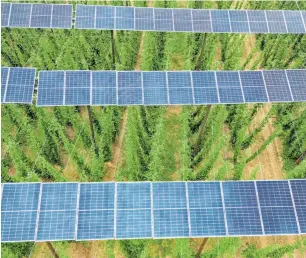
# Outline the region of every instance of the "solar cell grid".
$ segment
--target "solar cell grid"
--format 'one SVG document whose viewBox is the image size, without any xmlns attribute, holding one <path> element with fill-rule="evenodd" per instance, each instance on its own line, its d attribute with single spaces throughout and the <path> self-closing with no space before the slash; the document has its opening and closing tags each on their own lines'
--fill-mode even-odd
<svg viewBox="0 0 306 258">
<path fill-rule="evenodd" d="M 158 31 L 172 31 L 174 30 L 173 17 L 173 13 L 171 9 L 154 8 L 155 26 L 155 30 Z"/>
<path fill-rule="evenodd" d="M 33 93 L 34 89 L 35 77 L 36 69 L 32 68 L 22 68 L 12 67 L 9 71 L 9 76 L 3 102 L 8 103 L 32 103 Z"/>
<path fill-rule="evenodd" d="M 268 93 L 269 99 L 272 102 L 279 102 L 292 101 L 291 93 L 286 76 L 285 71 L 277 70 L 272 70 L 268 71 L 263 71 L 264 78 Z"/>
<path fill-rule="evenodd" d="M 293 97 L 294 101 L 306 101 L 306 70 L 286 70 L 286 73 L 290 87 Z"/>
<path fill-rule="evenodd" d="M 231 28 L 230 21 L 229 12 L 226 10 L 211 10 L 211 15 L 213 32 L 231 32 Z"/>
<path fill-rule="evenodd" d="M 79 210 L 95 210 L 110 209 L 114 209 L 114 192 L 115 184 L 113 183 L 81 183 L 80 186 L 80 195 Z"/>
<path fill-rule="evenodd" d="M 268 23 L 269 31 L 271 33 L 286 33 L 287 31 L 287 29 L 283 13 L 282 11 L 266 11 L 265 10 Z"/>
<path fill-rule="evenodd" d="M 288 32 L 293 33 L 305 33 L 305 28 L 303 22 L 302 16 L 300 11 L 287 11 L 285 12 L 284 13 L 285 19 L 288 31 Z"/>
<path fill-rule="evenodd" d="M 150 209 L 151 205 L 150 190 L 150 183 L 117 183 L 117 210 L 120 209 Z"/>
<path fill-rule="evenodd" d="M 11 5 L 10 3 L 1 3 L 1 26 L 3 27 L 7 27 L 9 22 L 9 17 Z"/>
<path fill-rule="evenodd" d="M 73 6 L 69 4 L 64 5 L 56 4 L 57 5 L 53 5 L 52 12 L 52 22 L 51 27 L 54 28 L 65 28 L 70 29 L 72 26 L 72 18 Z"/>
<path fill-rule="evenodd" d="M 134 7 L 123 7 L 117 6 L 116 9 L 116 29 L 133 30 L 135 29 L 135 19 L 134 15 L 135 11 L 134 12 Z"/>
<path fill-rule="evenodd" d="M 187 207 L 186 200 L 186 192 L 185 183 L 181 182 L 175 182 L 173 183 L 152 183 L 153 189 L 153 205 L 154 209 L 159 209 L 180 208 L 185 208 Z"/>
<path fill-rule="evenodd" d="M 44 27 L 46 28 L 51 27 L 51 20 L 53 5 L 45 4 L 34 4 L 32 5 L 31 18 L 31 22 L 30 27 L 35 28 L 40 28 Z"/>
<path fill-rule="evenodd" d="M 168 104 L 168 97 L 167 86 L 166 73 L 164 72 L 143 72 L 143 79 L 144 101 L 144 105 L 163 105 Z"/>
<path fill-rule="evenodd" d="M 154 9 L 152 8 L 135 8 L 135 29 L 138 30 L 154 30 L 155 26 L 154 25 Z"/>
<path fill-rule="evenodd" d="M 249 21 L 250 29 L 251 32 L 256 33 L 268 33 L 269 31 L 266 18 L 265 11 L 252 10 L 248 10 L 247 13 Z"/>
<path fill-rule="evenodd" d="M 2 104 L 4 102 L 4 98 L 6 90 L 7 83 L 9 74 L 9 68 L 1 67 L 1 102 Z"/>
<path fill-rule="evenodd" d="M 4 184 L 3 189 L 1 203 L 1 211 L 33 211 L 37 210 L 39 196 L 40 188 L 40 183 L 24 183 L 22 184 Z"/>
<path fill-rule="evenodd" d="M 181 32 L 188 31 L 193 31 L 192 14 L 190 9 L 173 9 L 173 13 L 174 29 L 176 31 L 183 31 Z"/>
<path fill-rule="evenodd" d="M 212 30 L 212 26 L 210 12 L 209 10 L 200 10 L 192 9 L 193 31 L 196 32 L 211 32 Z"/>
<path fill-rule="evenodd" d="M 30 25 L 30 21 L 32 6 L 31 4 L 27 4 L 20 3 L 16 4 L 12 4 L 10 14 L 9 27 L 29 27 Z"/>
<path fill-rule="evenodd" d="M 239 11 L 234 10 L 230 10 L 229 13 L 230 20 L 231 22 L 231 26 L 232 32 L 248 32 L 250 31 L 248 21 L 247 13 L 248 12 L 239 10 Z"/>
</svg>

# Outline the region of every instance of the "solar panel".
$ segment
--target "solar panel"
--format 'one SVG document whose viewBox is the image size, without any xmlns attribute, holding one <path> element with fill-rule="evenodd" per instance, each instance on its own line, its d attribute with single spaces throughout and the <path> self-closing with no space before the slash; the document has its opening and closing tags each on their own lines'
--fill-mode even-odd
<svg viewBox="0 0 306 258">
<path fill-rule="evenodd" d="M 306 89 L 305 85 L 306 77 L 306 70 L 286 70 L 286 73 L 288 80 L 293 97 L 294 101 L 306 101 Z"/>
<path fill-rule="evenodd" d="M 287 33 L 287 29 L 283 13 L 282 11 L 276 11 L 272 10 L 270 11 L 266 11 L 265 10 L 267 19 L 269 30 L 270 33 Z"/>
<path fill-rule="evenodd" d="M 1 3 L 1 25 L 2 27 L 6 27 L 8 26 L 10 10 L 11 6 L 11 3 Z"/>
<path fill-rule="evenodd" d="M 77 5 L 76 12 L 76 16 L 77 18 L 75 24 L 75 28 L 82 29 L 94 29 L 96 28 L 95 23 L 96 12 L 96 8 L 95 6 L 83 5 Z"/>
<path fill-rule="evenodd" d="M 3 184 L 1 207 L 2 222 L 1 227 L 2 242 L 66 240 L 132 239 L 137 238 L 167 238 L 223 236 L 245 236 L 305 234 L 306 222 L 305 218 L 306 210 L 306 180 L 276 181 L 238 181 L 216 182 L 151 182 L 109 183 L 29 183 Z"/>
<path fill-rule="evenodd" d="M 141 73 L 142 72 L 118 72 L 117 77 L 118 75 L 118 104 L 121 105 L 139 105 L 143 104 L 142 78 Z"/>
<path fill-rule="evenodd" d="M 142 73 L 143 79 L 144 103 L 144 105 L 164 105 L 168 104 L 168 98 L 167 83 L 166 72 L 144 72 Z"/>
<path fill-rule="evenodd" d="M 226 215 L 228 230 L 229 235 L 263 235 L 259 210 L 254 182 L 250 181 L 250 182 L 244 181 L 246 182 L 223 182 L 222 185 L 224 198 L 224 202 L 226 211 Z"/>
<path fill-rule="evenodd" d="M 153 195 L 154 233 L 154 237 L 158 238 L 169 237 L 180 237 L 189 236 L 189 228 L 187 206 L 186 190 L 185 183 L 181 182 L 174 182 L 172 183 L 152 183 L 153 191 Z"/>
<path fill-rule="evenodd" d="M 258 193 L 262 216 L 265 234 L 298 234 L 298 230 L 297 223 L 290 192 L 288 181 L 256 181 Z"/>
<path fill-rule="evenodd" d="M 115 29 L 115 7 L 109 6 L 96 6 L 95 15 L 96 16 L 95 23 L 95 28 L 98 29 Z"/>
<path fill-rule="evenodd" d="M 155 30 L 154 15 L 154 9 L 152 8 L 135 8 L 135 30 L 148 31 L 153 31 Z"/>
<path fill-rule="evenodd" d="M 269 71 L 263 71 L 264 78 L 270 102 L 281 102 L 292 101 L 291 93 L 289 87 L 288 82 L 285 71 L 277 70 L 273 70 Z"/>
<path fill-rule="evenodd" d="M 305 33 L 305 29 L 301 13 L 300 11 L 285 11 L 284 14 L 286 22 L 286 25 L 289 33 Z"/>
<path fill-rule="evenodd" d="M 51 23 L 52 9 L 53 9 L 52 5 L 46 4 L 34 4 L 32 5 L 31 18 L 30 27 L 35 28 L 49 28 L 51 27 Z"/>
<path fill-rule="evenodd" d="M 4 68 L 4 74 L 7 72 L 8 75 L 5 90 L 1 95 L 2 103 L 32 103 L 33 93 L 34 89 L 35 77 L 36 69 L 32 68 L 22 68 L 12 67 L 10 68 Z M 3 90 L 4 86 L 1 80 L 1 87 Z M 2 74 L 2 68 L 1 71 Z"/>
<path fill-rule="evenodd" d="M 226 235 L 224 216 L 221 194 L 220 183 L 218 182 L 188 182 L 188 194 L 189 200 L 190 218 L 191 236 L 195 237 L 212 236 L 217 236 Z"/>
<path fill-rule="evenodd" d="M 90 103 L 90 99 L 91 77 L 91 72 L 89 71 L 67 71 L 65 74 L 65 104 L 68 105 L 89 105 Z"/>
<path fill-rule="evenodd" d="M 194 93 L 195 104 L 215 104 L 219 103 L 219 98 L 217 89 L 216 84 L 215 73 L 213 72 L 194 72 L 196 71 L 192 72 L 192 79 L 193 83 Z"/>
<path fill-rule="evenodd" d="M 211 10 L 211 15 L 213 32 L 223 32 L 221 33 L 227 32 L 231 32 L 231 27 L 230 23 L 229 12 L 228 10 Z"/>
<path fill-rule="evenodd" d="M 155 8 L 154 10 L 155 24 L 155 30 L 158 31 L 166 31 L 164 32 L 170 31 L 174 31 L 173 13 L 172 9 Z"/>
<path fill-rule="evenodd" d="M 5 102 L 4 101 L 5 91 L 7 83 L 7 81 L 9 74 L 9 68 L 3 67 L 1 67 L 1 103 Z"/>
<path fill-rule="evenodd" d="M 167 72 L 168 83 L 169 91 L 169 103 L 172 104 L 193 104 L 194 102 L 193 97 L 193 93 L 191 77 L 191 73 L 189 72 Z"/>
<path fill-rule="evenodd" d="M 200 10 L 192 9 L 192 13 L 193 31 L 196 32 L 212 32 L 212 27 L 210 11 L 208 10 Z"/>
<path fill-rule="evenodd" d="M 114 237 L 114 213 L 115 183 L 81 183 L 80 186 L 80 197 L 79 204 L 78 221 L 77 240 L 111 239 L 115 238 Z"/>
<path fill-rule="evenodd" d="M 216 72 L 217 81 L 219 92 L 220 99 L 220 103 L 225 103 L 229 104 L 238 103 L 244 103 L 244 100 L 241 88 L 241 86 L 238 72 L 232 72 L 226 71 L 224 72 Z"/>
<path fill-rule="evenodd" d="M 55 106 L 64 105 L 64 100 L 65 76 L 65 72 L 63 71 L 40 71 L 39 74 L 38 92 L 37 97 L 37 106 Z"/>
<path fill-rule="evenodd" d="M 265 83 L 263 79 L 263 76 L 261 71 L 239 71 L 241 83 L 243 90 L 246 104 L 247 103 L 253 103 L 268 102 L 268 99 L 266 91 Z"/>
<path fill-rule="evenodd" d="M 251 31 L 250 30 L 248 22 L 247 12 L 245 11 L 239 10 L 230 10 L 229 13 L 229 15 L 231 23 L 231 28 L 232 32 L 238 32 L 236 33 L 243 32 L 247 33 Z"/>
<path fill-rule="evenodd" d="M 266 15 L 264 11 L 252 10 L 248 10 L 247 13 L 249 22 L 250 30 L 251 33 L 267 33 L 269 32 L 268 23 L 267 25 Z"/>
<path fill-rule="evenodd" d="M 134 7 L 125 7 L 117 6 L 116 9 L 116 19 L 115 26 L 116 24 L 116 29 L 123 30 L 135 30 L 135 19 L 134 15 L 135 11 L 134 12 Z"/>
<path fill-rule="evenodd" d="M 117 183 L 116 216 L 116 239 L 133 238 L 147 238 L 152 236 L 151 215 L 151 190 L 150 183 Z"/>
<path fill-rule="evenodd" d="M 193 31 L 192 16 L 191 9 L 173 9 L 173 15 L 174 27 L 174 31 L 183 32 Z"/>
<path fill-rule="evenodd" d="M 75 240 L 75 234 L 76 212 L 77 208 L 78 188 L 78 183 L 43 183 L 42 186 L 42 192 L 40 208 L 38 227 L 37 236 L 37 241 L 58 240 Z"/>
<path fill-rule="evenodd" d="M 117 105 L 117 90 L 116 81 L 117 77 L 115 71 L 105 71 L 101 72 L 92 72 L 92 105 Z"/>
<path fill-rule="evenodd" d="M 51 27 L 54 28 L 63 28 L 71 29 L 72 27 L 72 18 L 73 6 L 69 4 L 62 5 L 58 4 L 59 5 L 53 5 L 52 12 L 52 18 Z"/>
<path fill-rule="evenodd" d="M 40 183 L 24 183 L 22 184 L 4 184 L 3 187 L 1 203 L 1 238 L 2 242 L 29 241 L 35 241 L 35 231 L 38 205 L 40 189 Z"/>
<path fill-rule="evenodd" d="M 290 180 L 290 183 L 296 211 L 297 214 L 300 231 L 300 233 L 305 234 L 306 232 L 306 184 L 306 180 Z"/>
</svg>

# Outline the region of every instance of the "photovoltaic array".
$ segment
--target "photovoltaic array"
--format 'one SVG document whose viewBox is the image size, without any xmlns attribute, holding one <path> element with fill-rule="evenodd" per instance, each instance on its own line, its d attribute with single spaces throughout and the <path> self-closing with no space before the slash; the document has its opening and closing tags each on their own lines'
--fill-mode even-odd
<svg viewBox="0 0 306 258">
<path fill-rule="evenodd" d="M 235 33 L 247 33 L 306 34 L 306 11 L 270 10 L 266 11 L 260 10 L 217 10 L 165 8 L 128 7 L 120 6 L 81 5 L 76 5 L 75 28 L 80 29 L 118 30 L 152 31 L 175 32 Z M 72 29 L 73 14 L 73 5 L 39 4 L 1 3 L 1 17 L 2 27 L 52 28 L 61 28 Z"/>
<path fill-rule="evenodd" d="M 248 11 L 244 10 L 214 10 L 192 9 L 148 8 L 138 7 L 106 6 L 77 5 L 76 12 L 76 21 L 75 28 L 80 29 L 119 30 L 154 31 L 175 32 L 238 33 L 274 33 L 278 34 L 297 33 L 306 33 L 306 25 L 305 20 L 306 12 L 302 11 L 262 11 L 252 10 Z"/>
<path fill-rule="evenodd" d="M 299 70 L 276 70 L 254 71 L 184 71 L 176 72 L 172 71 L 154 72 L 126 71 L 43 71 L 39 72 L 39 80 L 37 106 L 43 106 L 95 105 L 120 105 L 124 106 L 133 105 L 190 105 L 213 104 L 257 103 L 274 102 L 291 102 L 306 101 L 306 69 Z"/>
<path fill-rule="evenodd" d="M 31 104 L 33 96 L 35 80 L 36 68 L 13 68 L 1 67 L 1 103 L 24 103 Z"/>
<path fill-rule="evenodd" d="M 63 5 L 57 4 L 36 4 L 14 3 L 1 3 L 1 26 L 4 27 L 44 28 L 59 28 L 72 29 L 72 18 L 73 6 L 67 4 Z"/>
<path fill-rule="evenodd" d="M 158 239 L 163 238 L 185 238 L 231 236 L 252 236 L 306 234 L 306 180 L 249 181 L 197 182 L 145 182 L 113 183 L 10 183 L 2 184 L 1 214 L 2 218 L 1 229 L 1 242 L 36 241 L 71 240 L 127 239 L 148 238 Z"/>
</svg>

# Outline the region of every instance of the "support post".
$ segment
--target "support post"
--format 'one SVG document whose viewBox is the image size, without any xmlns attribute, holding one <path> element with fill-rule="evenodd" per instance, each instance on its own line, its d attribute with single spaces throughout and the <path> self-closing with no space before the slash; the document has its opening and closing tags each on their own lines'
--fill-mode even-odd
<svg viewBox="0 0 306 258">
<path fill-rule="evenodd" d="M 202 257 L 201 256 L 201 254 L 204 248 L 206 243 L 207 243 L 208 239 L 209 238 L 204 238 L 197 253 L 195 257 L 198 258 Z"/>
<path fill-rule="evenodd" d="M 295 164 L 298 165 L 305 159 L 306 155 L 306 151 L 304 151 L 301 155 L 296 161 Z"/>
<path fill-rule="evenodd" d="M 112 69 L 115 70 L 116 70 L 116 58 L 115 54 L 116 56 L 115 47 L 114 34 L 114 30 L 110 30 L 111 43 L 112 47 L 111 45 L 112 49 Z"/>
<path fill-rule="evenodd" d="M 51 242 L 47 241 L 46 243 L 53 256 L 53 257 L 58 258 L 59 258 L 59 256 L 56 252 L 56 251 L 52 245 Z"/>
<path fill-rule="evenodd" d="M 200 70 L 202 62 L 203 62 L 204 52 L 205 47 L 207 39 L 207 35 L 209 34 L 205 33 L 204 36 L 201 46 L 200 53 L 195 70 Z"/>
<path fill-rule="evenodd" d="M 91 134 L 92 138 L 92 142 L 94 146 L 96 155 L 98 155 L 98 149 L 96 144 L 95 137 L 93 122 L 92 117 L 91 107 L 89 106 L 87 106 L 88 115 L 90 124 Z"/>
</svg>

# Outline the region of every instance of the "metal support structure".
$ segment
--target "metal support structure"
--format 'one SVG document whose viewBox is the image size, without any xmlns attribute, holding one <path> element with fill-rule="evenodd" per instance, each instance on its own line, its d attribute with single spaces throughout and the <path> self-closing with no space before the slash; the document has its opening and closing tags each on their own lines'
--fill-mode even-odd
<svg viewBox="0 0 306 258">
<path fill-rule="evenodd" d="M 47 241 L 46 243 L 53 256 L 53 257 L 58 258 L 59 258 L 59 256 L 56 252 L 56 251 L 52 245 L 51 242 Z"/>
<path fill-rule="evenodd" d="M 201 244 L 197 253 L 195 257 L 198 258 L 202 257 L 201 256 L 201 254 L 208 240 L 208 238 L 204 238 Z"/>
<path fill-rule="evenodd" d="M 114 30 L 110 30 L 111 43 L 112 47 L 111 45 L 112 49 L 112 69 L 115 70 L 116 70 L 116 58 L 115 54 L 116 56 L 115 45 L 114 34 Z"/>
<path fill-rule="evenodd" d="M 89 106 L 87 106 L 88 115 L 90 124 L 91 134 L 92 138 L 92 142 L 94 146 L 96 155 L 98 155 L 98 148 L 96 144 L 94 129 L 92 117 L 91 107 Z"/>
</svg>

